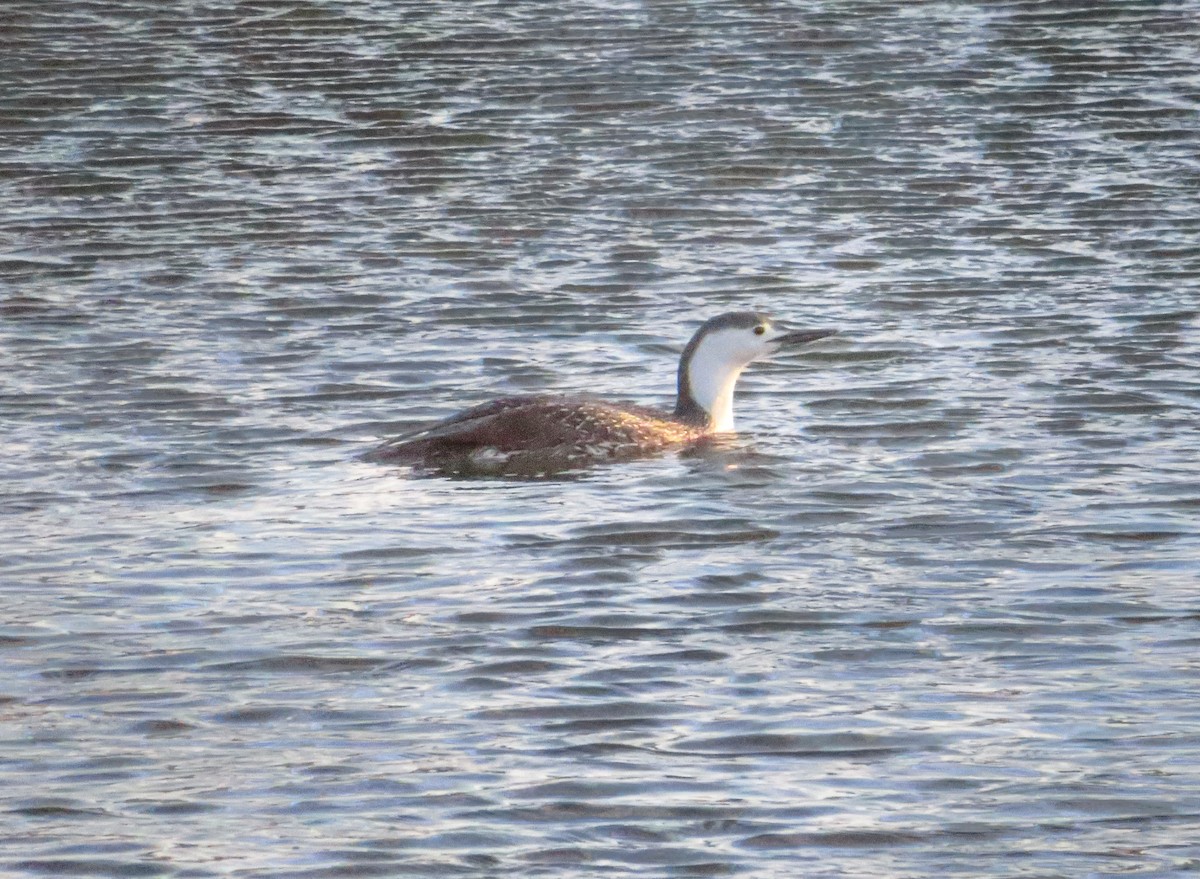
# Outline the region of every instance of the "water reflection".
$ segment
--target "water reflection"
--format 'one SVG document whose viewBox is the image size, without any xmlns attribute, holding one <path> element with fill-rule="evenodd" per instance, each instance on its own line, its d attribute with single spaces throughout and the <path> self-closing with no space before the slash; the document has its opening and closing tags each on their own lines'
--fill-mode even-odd
<svg viewBox="0 0 1200 879">
<path fill-rule="evenodd" d="M 1185 873 L 1197 863 L 1195 702 L 1197 439 L 1197 16 L 1185 5 L 651 4 L 591 6 L 304 3 L 174 8 L 19 1 L 7 8 L 0 59 L 0 416 L 5 426 L 0 567 L 0 711 L 5 721 L 3 868 L 15 875 L 245 875 L 574 873 L 919 875 Z M 537 484 L 413 478 L 353 460 L 370 442 L 475 401 L 539 389 L 660 403 L 671 397 L 677 345 L 705 315 L 747 306 L 844 331 L 840 343 L 745 376 L 736 444 Z"/>
</svg>

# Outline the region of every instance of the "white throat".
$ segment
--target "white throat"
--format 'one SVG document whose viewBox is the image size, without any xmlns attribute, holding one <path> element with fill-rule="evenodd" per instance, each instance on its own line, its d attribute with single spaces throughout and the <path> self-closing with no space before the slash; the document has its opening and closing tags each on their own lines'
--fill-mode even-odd
<svg viewBox="0 0 1200 879">
<path fill-rule="evenodd" d="M 688 381 L 693 400 L 707 411 L 711 428 L 716 433 L 732 433 L 735 429 L 733 406 L 733 397 L 737 379 L 750 361 L 743 352 L 734 350 L 724 342 L 719 333 L 710 338 L 703 340 L 694 352 L 688 365 Z"/>
</svg>

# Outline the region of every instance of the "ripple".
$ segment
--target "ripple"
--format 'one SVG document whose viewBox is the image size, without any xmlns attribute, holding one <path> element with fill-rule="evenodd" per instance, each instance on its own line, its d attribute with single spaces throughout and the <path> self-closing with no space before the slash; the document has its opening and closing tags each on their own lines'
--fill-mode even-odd
<svg viewBox="0 0 1200 879">
<path fill-rule="evenodd" d="M 829 875 L 1037 874 L 1187 873 L 1198 860 L 1196 692 L 1197 442 L 1197 16 L 1181 5 L 858 6 L 843 4 L 405 4 L 331 2 L 194 8 L 12 0 L 6 7 L 0 105 L 0 418 L 4 423 L 0 713 L 8 723 L 0 779 L 11 793 L 2 869 L 28 875 L 758 874 L 800 859 Z M 661 403 L 671 398 L 678 349 L 703 316 L 749 306 L 841 332 L 836 343 L 749 369 L 739 385 L 738 441 L 538 484 L 421 478 L 354 460 L 372 441 L 494 396 L 548 390 Z"/>
</svg>

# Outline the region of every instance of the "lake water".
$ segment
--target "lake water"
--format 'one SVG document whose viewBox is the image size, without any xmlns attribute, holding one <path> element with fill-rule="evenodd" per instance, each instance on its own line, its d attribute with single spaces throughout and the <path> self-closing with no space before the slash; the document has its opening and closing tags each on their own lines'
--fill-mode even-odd
<svg viewBox="0 0 1200 879">
<path fill-rule="evenodd" d="M 653 876 L 972 877 L 1178 876 L 1200 870 L 1200 8 L 1198 3 L 613 2 L 609 3 L 261 2 L 8 2 L 0 30 L 0 749 L 0 872 L 17 877 Z M 704 317 L 750 306 L 839 337 L 749 370 L 739 389 L 739 441 L 697 456 L 670 456 L 544 482 L 426 478 L 355 459 L 381 438 L 496 395 L 546 390 L 669 403 L 678 351 Z"/>
</svg>

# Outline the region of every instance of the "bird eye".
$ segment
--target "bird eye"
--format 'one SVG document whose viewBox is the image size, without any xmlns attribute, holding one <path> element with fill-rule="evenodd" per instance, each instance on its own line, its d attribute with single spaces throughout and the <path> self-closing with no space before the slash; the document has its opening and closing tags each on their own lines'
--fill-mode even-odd
<svg viewBox="0 0 1200 879">
<path fill-rule="evenodd" d="M 765 326 L 761 325 L 757 325 L 753 330 L 754 334 L 760 336 L 764 334 L 766 330 Z"/>
</svg>

